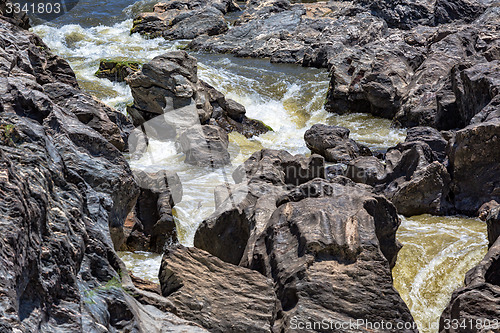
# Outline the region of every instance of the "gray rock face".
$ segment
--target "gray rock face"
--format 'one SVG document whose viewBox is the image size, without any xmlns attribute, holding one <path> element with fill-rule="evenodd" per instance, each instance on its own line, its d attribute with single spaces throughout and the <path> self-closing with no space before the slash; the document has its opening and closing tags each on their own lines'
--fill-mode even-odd
<svg viewBox="0 0 500 333">
<path fill-rule="evenodd" d="M 229 139 L 227 133 L 221 128 L 217 126 L 207 125 L 202 126 L 196 126 L 183 132 L 180 136 L 177 142 L 180 146 L 180 150 L 186 155 L 185 163 L 200 166 L 209 166 L 215 168 L 230 164 L 230 156 L 228 151 Z"/>
<path fill-rule="evenodd" d="M 228 24 L 224 18 L 223 14 L 233 11 L 239 10 L 238 5 L 231 0 L 215 1 L 171 1 L 161 2 L 154 6 L 153 12 L 140 14 L 134 20 L 134 24 L 131 33 L 137 32 L 148 37 L 157 37 L 162 36 L 167 39 L 192 39 L 205 34 L 209 36 L 221 34 L 228 30 Z"/>
<path fill-rule="evenodd" d="M 500 266 L 500 242 L 498 239 L 480 263 L 466 274 L 465 281 L 465 286 L 454 291 L 449 304 L 444 311 L 440 319 L 440 332 L 452 333 L 465 332 L 477 332 L 486 333 L 496 329 L 495 322 L 500 316 L 500 276 L 499 272 Z M 452 325 L 446 325 L 454 320 L 463 321 L 467 323 L 465 327 L 455 329 Z M 466 326 L 470 323 L 479 323 L 479 326 Z M 489 319 L 491 324 L 487 323 Z"/>
<path fill-rule="evenodd" d="M 412 322 L 412 318 L 407 308 L 391 284 L 392 280 L 389 266 L 394 264 L 400 246 L 394 238 L 399 222 L 395 208 L 383 197 L 376 197 L 360 188 L 328 183 L 323 181 L 326 191 L 313 198 L 307 195 L 302 199 L 281 204 L 269 220 L 264 232 L 258 237 L 249 266 L 274 279 L 276 294 L 281 303 L 283 314 L 276 326 L 285 331 L 299 331 L 291 326 L 291 318 L 307 318 L 311 321 L 320 321 L 325 318 L 340 322 L 358 318 L 377 321 L 383 320 Z"/>
<path fill-rule="evenodd" d="M 488 214 L 486 218 L 486 220 L 488 228 L 488 233 L 489 247 L 493 246 L 493 245 L 500 235 L 500 205 L 497 205 L 491 209 Z"/>
<path fill-rule="evenodd" d="M 238 185 L 227 188 L 223 188 L 217 211 L 200 225 L 195 234 L 194 245 L 232 264 L 238 264 L 248 261 L 251 254 L 253 243 L 258 235 L 266 225 L 267 221 L 276 208 L 276 199 L 285 193 L 288 187 L 293 187 L 319 177 L 324 178 L 324 159 L 316 155 L 309 158 L 294 156 L 285 151 L 263 150 L 253 154 L 247 161 L 234 172 L 233 177 Z"/>
<path fill-rule="evenodd" d="M 126 81 L 131 88 L 134 99 L 134 105 L 127 109 L 132 118 L 135 126 L 143 126 L 147 136 L 162 139 L 172 139 L 180 135 L 186 130 L 195 125 L 214 125 L 224 129 L 227 133 L 236 131 L 248 137 L 264 133 L 272 129 L 259 121 L 247 118 L 245 107 L 231 100 L 227 100 L 224 95 L 208 84 L 198 79 L 197 72 L 197 60 L 189 55 L 184 51 L 172 51 L 155 58 L 143 66 L 142 70 L 127 77 Z"/>
<path fill-rule="evenodd" d="M 337 321 L 347 321 L 351 318 L 363 318 L 369 320 L 413 321 L 408 309 L 392 286 L 390 269 L 394 264 L 400 245 L 394 237 L 400 222 L 395 207 L 383 197 L 372 194 L 370 186 L 355 183 L 344 177 L 338 178 L 331 182 L 324 180 L 324 168 L 315 155 L 292 165 L 296 168 L 300 166 L 301 172 L 291 172 L 289 161 L 293 157 L 284 151 L 264 150 L 255 154 L 232 174 L 238 184 L 230 189 L 226 197 L 218 193 L 218 208 L 215 214 L 201 224 L 195 235 L 195 246 L 205 250 L 227 262 L 257 270 L 274 281 L 274 290 L 279 303 L 278 314 L 274 322 L 274 331 L 298 331 L 292 323 L 295 318 L 307 318 L 312 321 L 327 318 Z M 309 177 L 296 178 L 299 173 Z"/>
<path fill-rule="evenodd" d="M 11 24 L 0 18 L 0 193 L 0 216 L 2 236 L 0 242 L 0 328 L 7 332 L 60 332 L 144 331 L 157 332 L 165 330 L 203 332 L 199 326 L 165 313 L 150 305 L 142 305 L 125 291 L 125 287 L 131 294 L 142 295 L 145 303 L 149 296 L 133 288 L 124 266 L 112 248 L 120 242 L 124 220 L 135 203 L 139 190 L 125 159 L 117 148 L 107 140 L 110 119 L 104 106 L 91 114 L 92 105 L 101 105 L 79 90 L 69 65 L 62 59 L 50 53 L 38 37 Z M 68 90 L 77 93 L 72 108 L 65 105 L 63 96 Z M 79 119 L 86 113 L 97 117 L 91 127 Z M 115 124 L 114 134 L 121 135 Z"/>
<path fill-rule="evenodd" d="M 304 139 L 308 148 L 314 153 L 324 156 L 327 162 L 342 163 L 349 162 L 364 153 L 372 154 L 368 151 L 362 151 L 357 143 L 348 137 L 350 132 L 347 128 L 336 126 L 332 126 L 320 124 L 315 124 L 304 134 Z"/>
<path fill-rule="evenodd" d="M 482 110 L 497 94 L 497 81 L 500 36 L 498 32 L 499 18 L 499 8 L 491 1 L 462 0 L 376 1 L 356 0 L 293 4 L 288 1 L 271 1 L 249 2 L 244 12 L 233 28 L 223 34 L 213 36 L 201 35 L 189 43 L 192 49 L 229 53 L 245 57 L 267 57 L 273 62 L 293 63 L 309 66 L 328 68 L 332 75 L 325 105 L 327 111 L 343 114 L 350 112 L 363 112 L 394 120 L 395 124 L 403 127 L 428 126 L 443 130 L 462 128 L 470 124 L 472 118 Z"/>
<path fill-rule="evenodd" d="M 162 293 L 171 303 L 172 311 L 182 318 L 196 322 L 212 332 L 270 332 L 274 323 L 277 301 L 274 293 L 272 280 L 265 277 L 256 271 L 226 263 L 202 250 L 177 246 L 166 251 L 163 257 L 159 275 L 161 284 Z"/>
<path fill-rule="evenodd" d="M 500 166 L 498 162 L 500 159 L 500 120 L 496 119 L 488 122 L 471 125 L 457 132 L 450 144 L 450 151 L 449 155 L 450 167 L 450 171 L 453 176 L 452 190 L 454 194 L 454 203 L 457 210 L 467 214 L 474 215 L 481 206 L 483 204 L 492 200 L 500 202 L 500 186 L 498 182 L 500 178 Z"/>
<path fill-rule="evenodd" d="M 176 227 L 172 211 L 175 202 L 181 202 L 183 193 L 182 185 L 178 176 L 176 173 L 168 173 L 164 171 L 159 171 L 155 173 L 148 173 L 135 170 L 134 175 L 141 187 L 140 193 L 133 211 L 129 215 L 125 223 L 125 238 L 124 242 L 120 247 L 121 250 L 133 251 L 145 251 L 159 253 L 163 253 L 164 247 L 178 243 Z"/>
</svg>

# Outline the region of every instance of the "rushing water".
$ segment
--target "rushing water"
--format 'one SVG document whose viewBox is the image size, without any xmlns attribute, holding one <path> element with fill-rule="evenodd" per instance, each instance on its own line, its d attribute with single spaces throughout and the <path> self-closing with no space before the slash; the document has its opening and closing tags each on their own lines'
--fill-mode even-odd
<svg viewBox="0 0 500 333">
<path fill-rule="evenodd" d="M 294 154 L 309 154 L 303 140 L 303 133 L 316 122 L 345 126 L 351 130 L 351 137 L 375 150 L 383 150 L 405 139 L 405 131 L 390 128 L 390 121 L 376 118 L 366 114 L 336 115 L 326 113 L 322 107 L 328 86 L 328 77 L 326 71 L 290 65 L 270 64 L 268 60 L 234 58 L 226 55 L 192 53 L 199 60 L 199 76 L 231 98 L 245 105 L 249 117 L 262 120 L 275 130 L 249 140 L 236 133 L 230 134 L 232 166 L 222 169 L 214 170 L 186 165 L 171 143 L 151 142 L 148 155 L 131 163 L 132 168 L 155 170 L 166 169 L 177 172 L 183 184 L 184 198 L 174 209 L 180 241 L 186 245 L 192 245 L 194 234 L 199 223 L 214 211 L 213 191 L 216 186 L 231 181 L 231 172 L 252 153 L 263 148 L 285 149 Z M 156 1 L 143 0 L 135 3 L 131 0 L 100 1 L 97 10 L 94 1 L 82 0 L 72 12 L 49 24 L 38 25 L 33 30 L 40 35 L 52 50 L 69 61 L 77 76 L 82 89 L 124 112 L 126 105 L 132 102 L 130 90 L 124 83 L 113 83 L 106 79 L 98 79 L 94 75 L 101 59 L 132 60 L 144 63 L 165 52 L 185 45 L 186 41 L 170 42 L 160 38 L 147 40 L 137 34 L 129 35 L 133 15 L 151 8 Z M 453 290 L 461 284 L 466 270 L 475 264 L 484 254 L 486 246 L 484 223 L 475 220 L 423 216 L 404 220 L 397 237 L 404 245 L 393 273 L 396 287 L 420 323 L 436 323 Z M 134 274 L 156 282 L 161 256 L 144 252 L 121 252 L 121 257 Z M 436 332 L 436 329 L 427 329 L 421 324 L 422 332 Z"/>
</svg>

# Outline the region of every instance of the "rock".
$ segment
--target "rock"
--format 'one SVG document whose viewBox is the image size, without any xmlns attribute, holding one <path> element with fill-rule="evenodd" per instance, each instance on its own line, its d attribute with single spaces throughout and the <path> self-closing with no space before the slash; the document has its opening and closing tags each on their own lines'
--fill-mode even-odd
<svg viewBox="0 0 500 333">
<path fill-rule="evenodd" d="M 500 235 L 500 205 L 497 204 L 497 206 L 492 208 L 486 218 L 487 225 L 488 229 L 488 233 L 489 247 L 493 246 L 493 245 L 496 241 Z"/>
<path fill-rule="evenodd" d="M 420 141 L 424 142 L 429 145 L 433 153 L 436 160 L 442 163 L 446 160 L 446 148 L 448 143 L 441 133 L 435 129 L 430 127 L 415 127 L 409 129 L 406 136 L 405 142 L 413 142 Z"/>
<path fill-rule="evenodd" d="M 271 129 L 260 121 L 247 118 L 245 114 L 246 110 L 242 105 L 230 100 L 226 100 L 224 95 L 206 83 L 198 79 L 196 59 L 190 56 L 184 51 L 173 51 L 154 58 L 151 62 L 144 64 L 142 70 L 127 77 L 126 81 L 131 88 L 135 103 L 127 109 L 136 126 L 145 126 L 144 130 L 147 136 L 162 140 L 174 138 L 195 125 L 213 125 L 222 128 L 228 133 L 232 131 L 237 131 L 247 137 L 264 133 Z"/>
<path fill-rule="evenodd" d="M 1 19 L 27 30 L 31 27 L 29 22 L 29 18 L 26 12 L 20 11 L 18 14 L 14 11 L 6 10 L 9 9 L 8 4 L 12 4 L 12 0 L 0 0 L 0 13 Z"/>
<path fill-rule="evenodd" d="M 348 137 L 350 132 L 347 128 L 336 126 L 332 126 L 320 124 L 316 124 L 304 133 L 304 139 L 308 148 L 314 153 L 316 153 L 325 157 L 326 161 L 335 163 L 348 162 L 354 159 L 360 155 L 360 149 L 357 143 Z"/>
<path fill-rule="evenodd" d="M 285 151 L 263 150 L 253 154 L 244 164 L 235 170 L 233 177 L 237 185 L 223 189 L 223 193 L 219 192 L 218 207 L 215 213 L 201 223 L 195 234 L 194 245 L 232 264 L 237 264 L 248 261 L 251 254 L 253 243 L 258 235 L 262 232 L 269 218 L 276 208 L 276 201 L 278 197 L 284 194 L 287 188 L 296 186 L 318 177 L 324 177 L 324 160 L 317 155 L 309 158 L 293 156 Z"/>
<path fill-rule="evenodd" d="M 500 283 L 499 279 L 500 257 L 500 241 L 497 240 L 493 246 L 491 247 L 483 260 L 466 274 L 464 287 L 459 288 L 453 292 L 450 302 L 441 315 L 439 329 L 440 332 L 490 332 L 495 330 L 495 322 L 500 315 Z M 455 328 L 446 324 L 454 321 L 458 321 L 466 323 L 464 328 Z M 471 322 L 475 326 L 468 326 Z"/>
<path fill-rule="evenodd" d="M 200 166 L 209 166 L 213 168 L 217 168 L 225 165 L 230 164 L 230 155 L 228 151 L 229 139 L 226 132 L 217 126 L 207 125 L 194 127 L 183 132 L 180 136 L 177 142 L 180 146 L 180 150 L 186 155 L 185 163 Z"/>
<path fill-rule="evenodd" d="M 162 293 L 172 304 L 172 311 L 182 318 L 196 322 L 212 332 L 270 332 L 274 321 L 277 303 L 271 280 L 254 271 L 226 263 L 215 257 L 199 249 L 177 246 L 166 251 L 163 257 L 159 275 Z"/>
<path fill-rule="evenodd" d="M 463 66 L 466 68 L 455 67 L 456 77 L 457 75 L 454 91 L 460 106 L 461 117 L 465 120 L 465 124 L 469 124 L 473 118 L 485 108 L 500 92 L 500 60 L 475 64 L 469 68 L 469 66 Z"/>
<path fill-rule="evenodd" d="M 315 180 L 324 183 L 322 187 L 330 190 L 320 192 L 313 197 L 306 195 L 290 202 L 281 204 L 269 220 L 264 232 L 258 237 L 249 266 L 274 279 L 276 294 L 281 303 L 282 311 L 275 327 L 283 331 L 296 331 L 292 324 L 294 318 L 308 318 L 303 321 L 315 322 L 327 318 L 334 322 L 343 322 L 362 318 L 369 321 L 413 322 L 411 314 L 392 285 L 390 268 L 394 263 L 400 246 L 394 238 L 399 222 L 396 210 L 386 199 L 357 188 Z"/>
<path fill-rule="evenodd" d="M 483 221 L 486 221 L 488 215 L 492 209 L 499 205 L 497 201 L 492 200 L 484 204 L 479 208 L 477 216 Z"/>
<path fill-rule="evenodd" d="M 81 122 L 91 127 L 102 135 L 112 144 L 121 151 L 127 150 L 128 137 L 133 127 L 130 119 L 118 111 L 108 106 L 82 91 L 67 84 L 61 83 L 49 83 L 44 86 L 44 90 L 47 95 L 60 106 L 73 112 Z"/>
<path fill-rule="evenodd" d="M 434 21 L 433 13 L 436 0 L 409 1 L 405 0 L 390 1 L 384 0 L 377 0 L 373 1 L 361 0 L 356 0 L 354 2 L 370 9 L 375 15 L 384 19 L 390 27 L 402 29 L 409 29 L 419 25 L 432 25 Z"/>
<path fill-rule="evenodd" d="M 126 79 L 124 78 L 138 71 L 140 64 L 136 62 L 123 61 L 107 60 L 101 60 L 99 67 L 95 75 L 100 78 L 106 78 L 112 81 L 122 82 Z"/>
<path fill-rule="evenodd" d="M 159 332 L 163 330 L 204 332 L 199 326 L 162 311 L 150 304 L 153 296 L 133 286 L 124 265 L 114 251 L 119 244 L 125 219 L 135 203 L 139 190 L 128 165 L 121 152 L 100 133 L 82 122 L 72 110 L 63 105 L 62 100 L 53 100 L 48 91 L 58 85 L 69 85 L 82 95 L 78 99 L 84 104 L 86 95 L 80 92 L 73 73 L 65 61 L 51 53 L 38 37 L 11 24 L 0 18 L 0 44 L 13 46 L 1 49 L 0 60 L 0 181 L 2 221 L 0 243 L 0 327 L 9 332 L 47 332 L 64 331 L 77 332 L 136 331 Z M 8 64 L 17 58 L 17 65 L 9 72 Z M 144 305 L 130 295 L 135 295 L 143 301 Z M 89 99 L 89 105 L 95 105 L 96 101 Z"/>
<path fill-rule="evenodd" d="M 122 250 L 133 251 L 144 251 L 162 253 L 165 247 L 178 243 L 176 226 L 172 212 L 175 203 L 182 201 L 182 185 L 178 176 L 175 172 L 167 175 L 164 171 L 153 173 L 142 172 L 135 169 L 135 176 L 142 188 L 133 211 L 128 217 L 125 224 L 126 232 L 126 239 L 121 247 Z"/>
<path fill-rule="evenodd" d="M 473 216 L 483 204 L 492 200 L 500 202 L 500 190 L 498 182 L 500 178 L 500 167 L 498 163 L 500 159 L 500 120 L 495 119 L 488 122 L 471 125 L 461 130 L 457 131 L 454 137 L 450 143 L 449 160 L 450 168 L 450 173 L 453 177 L 452 190 L 454 197 L 454 204 L 458 212 Z"/>
<path fill-rule="evenodd" d="M 331 53 L 332 46 L 341 44 L 362 45 L 379 37 L 386 31 L 385 23 L 362 10 L 358 10 L 347 3 L 308 3 L 292 4 L 288 1 L 263 1 L 252 4 L 247 4 L 245 11 L 233 27 L 223 34 L 212 36 L 202 35 L 193 40 L 189 47 L 198 50 L 205 50 L 223 53 L 232 53 L 238 56 L 271 58 L 271 62 L 279 62 L 305 64 L 326 68 L 325 53 Z M 345 15 L 350 8 L 355 14 Z"/>
<path fill-rule="evenodd" d="M 420 141 L 410 142 L 398 145 L 394 148 L 389 149 L 386 155 L 387 177 L 384 193 L 398 209 L 398 213 L 408 216 L 425 214 L 442 215 L 448 213 L 451 208 L 450 197 L 451 178 L 445 166 L 434 157 L 435 155 L 427 143 Z"/>
<path fill-rule="evenodd" d="M 232 11 L 240 10 L 238 5 L 231 0 L 215 1 L 187 1 L 169 1 L 155 5 L 152 13 L 143 13 L 139 15 L 134 19 L 134 24 L 131 33 L 137 32 L 148 37 L 157 37 L 162 36 L 167 39 L 192 39 L 202 35 L 207 35 L 209 36 L 221 34 L 228 30 L 228 24 L 224 18 L 223 14 Z"/>
<path fill-rule="evenodd" d="M 381 183 L 385 180 L 386 174 L 385 167 L 379 159 L 375 157 L 358 157 L 348 163 L 347 170 L 340 175 L 344 175 L 351 179 L 357 183 L 361 183 L 370 185 L 374 186 Z"/>
</svg>

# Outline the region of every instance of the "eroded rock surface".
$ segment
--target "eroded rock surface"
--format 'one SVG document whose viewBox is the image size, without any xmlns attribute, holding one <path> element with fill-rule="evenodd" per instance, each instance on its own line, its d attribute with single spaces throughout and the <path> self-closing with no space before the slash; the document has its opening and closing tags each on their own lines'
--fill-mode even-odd
<svg viewBox="0 0 500 333">
<path fill-rule="evenodd" d="M 198 323 L 211 332 L 271 332 L 274 323 L 277 301 L 274 293 L 272 280 L 255 271 L 242 267 L 228 264 L 200 249 L 177 246 L 166 251 L 163 257 L 159 275 L 162 293 L 172 304 L 172 311 L 181 317 Z"/>
<path fill-rule="evenodd" d="M 186 130 L 195 125 L 214 125 L 223 129 L 227 132 L 236 131 L 248 137 L 261 134 L 271 129 L 259 121 L 247 118 L 244 106 L 230 99 L 226 99 L 224 95 L 206 83 L 198 79 L 197 72 L 197 60 L 189 55 L 184 51 L 172 51 L 155 58 L 143 66 L 142 70 L 127 77 L 126 81 L 131 88 L 135 103 L 127 109 L 136 126 L 144 126 L 148 136 L 163 139 L 171 139 L 181 135 Z"/>
<path fill-rule="evenodd" d="M 158 332 L 167 330 L 200 332 L 205 331 L 198 325 L 181 319 L 150 305 L 147 300 L 155 298 L 134 288 L 123 264 L 112 249 L 123 240 L 123 225 L 125 218 L 135 204 L 139 190 L 126 161 L 116 145 L 121 139 L 122 129 L 130 125 L 125 117 L 122 124 L 111 124 L 115 111 L 105 107 L 78 89 L 74 74 L 64 60 L 52 54 L 38 37 L 0 18 L 0 194 L 1 227 L 0 248 L 0 328 L 6 332 L 84 332 L 137 331 Z M 63 95 L 70 91 L 76 94 L 71 106 L 66 104 Z M 140 295 L 146 306 L 140 303 L 131 295 Z"/>
<path fill-rule="evenodd" d="M 152 38 L 161 36 L 167 39 L 192 39 L 202 34 L 213 35 L 217 35 L 228 31 L 228 24 L 224 17 L 225 13 L 240 10 L 239 6 L 232 0 L 218 0 L 214 1 L 206 0 L 186 1 L 188 0 L 159 2 L 154 7 L 153 12 L 140 14 L 134 19 L 134 23 L 131 33 L 137 32 L 148 37 Z"/>
</svg>

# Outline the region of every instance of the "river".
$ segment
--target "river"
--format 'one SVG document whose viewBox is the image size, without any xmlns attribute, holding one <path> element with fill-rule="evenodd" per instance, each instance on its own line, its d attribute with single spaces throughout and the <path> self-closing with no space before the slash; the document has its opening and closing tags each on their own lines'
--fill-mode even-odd
<svg viewBox="0 0 500 333">
<path fill-rule="evenodd" d="M 404 140 L 406 130 L 390 128 L 390 120 L 378 119 L 366 114 L 335 115 L 328 113 L 322 108 L 328 86 L 327 71 L 291 65 L 271 64 L 268 60 L 236 58 L 226 55 L 190 53 L 199 60 L 199 76 L 231 98 L 245 105 L 249 117 L 261 120 L 275 130 L 249 140 L 238 134 L 230 134 L 232 166 L 216 171 L 185 165 L 173 147 L 160 143 L 153 143 L 150 157 L 131 162 L 132 168 L 173 170 L 178 173 L 183 184 L 184 198 L 174 209 L 180 242 L 188 246 L 192 245 L 195 231 L 200 222 L 214 211 L 213 189 L 227 179 L 234 168 L 254 152 L 263 148 L 285 149 L 294 154 L 308 154 L 303 138 L 304 131 L 317 122 L 345 126 L 351 130 L 351 137 L 375 150 L 382 151 Z M 436 333 L 438 318 L 449 300 L 453 290 L 461 285 L 466 271 L 479 262 L 486 252 L 486 224 L 478 220 L 456 217 L 419 216 L 403 219 L 397 238 L 404 245 L 393 272 L 394 283 L 419 325 L 421 332 Z M 166 51 L 183 47 L 187 41 L 167 41 L 160 38 L 146 40 L 137 34 L 129 35 L 133 15 L 151 8 L 154 1 L 113 0 L 96 2 L 88 0 L 82 0 L 71 12 L 52 22 L 37 25 L 33 29 L 54 52 L 68 60 L 76 74 L 82 88 L 111 106 L 125 112 L 126 105 L 132 102 L 131 90 L 123 83 L 113 83 L 109 80 L 96 78 L 94 74 L 101 59 L 130 60 L 144 63 Z M 156 282 L 161 257 L 155 254 L 122 252 L 121 257 L 133 273 Z"/>
</svg>

